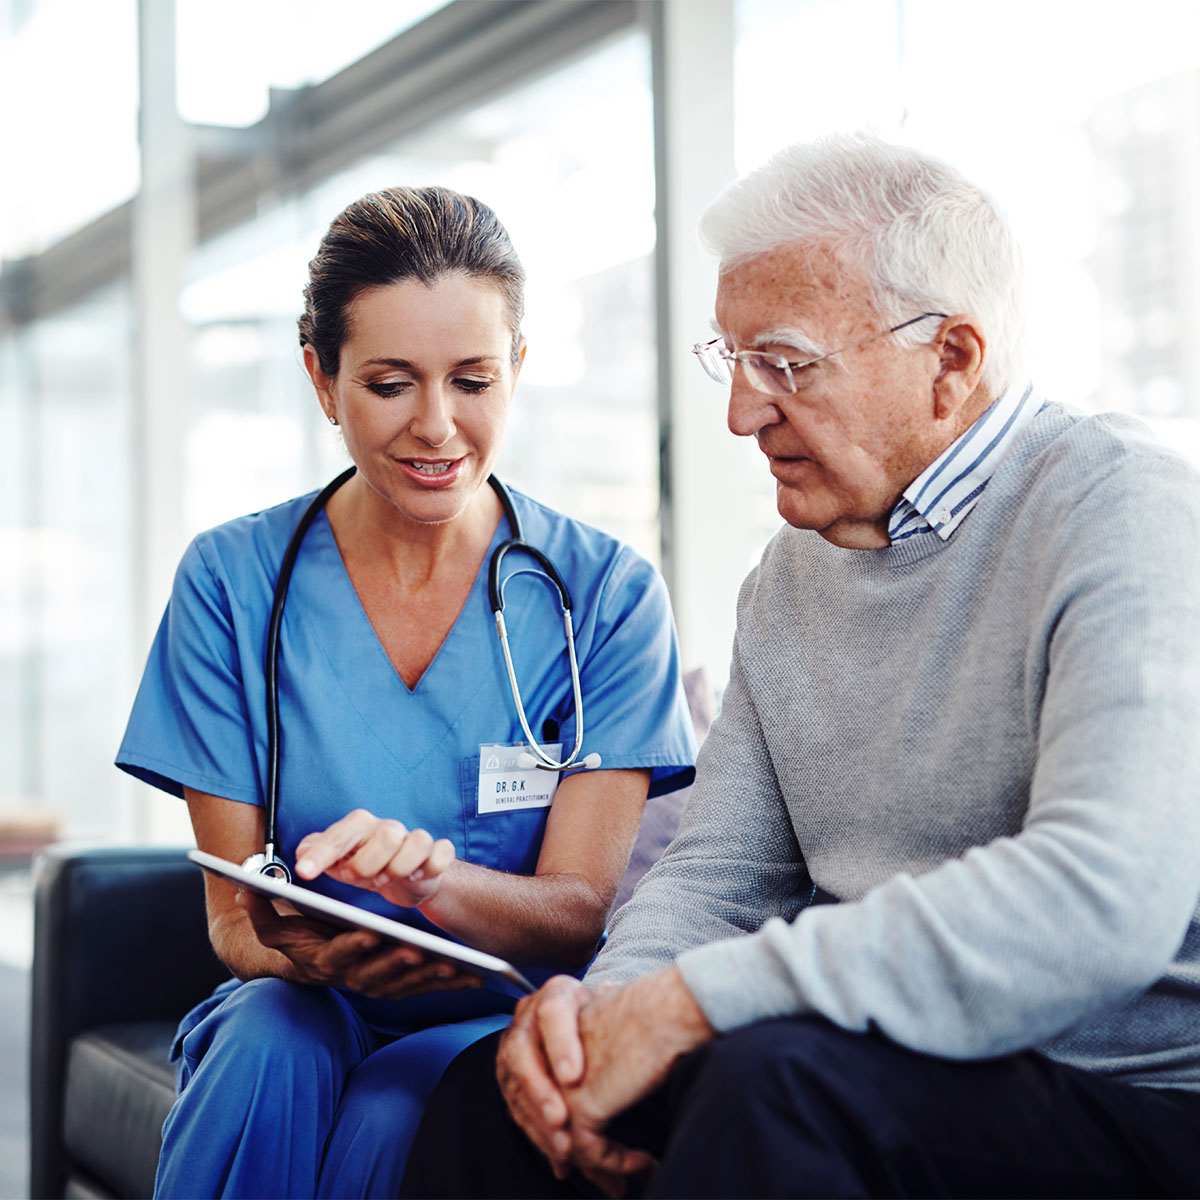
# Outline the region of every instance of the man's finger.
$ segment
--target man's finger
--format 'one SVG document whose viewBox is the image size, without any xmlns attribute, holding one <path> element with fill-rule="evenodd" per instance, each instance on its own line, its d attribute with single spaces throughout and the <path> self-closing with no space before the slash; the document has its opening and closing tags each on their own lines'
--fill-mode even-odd
<svg viewBox="0 0 1200 1200">
<path fill-rule="evenodd" d="M 587 1128 L 574 1128 L 573 1133 L 572 1163 L 588 1178 L 609 1195 L 615 1197 L 624 1195 L 626 1188 L 625 1181 L 628 1177 L 656 1169 L 659 1163 L 648 1153 L 627 1147 Z"/>
<path fill-rule="evenodd" d="M 497 1061 L 497 1077 L 503 1094 L 518 1123 L 545 1154 L 550 1158 L 562 1152 L 552 1140 L 553 1134 L 565 1127 L 568 1113 L 565 1101 L 553 1083 L 530 1030 L 526 1027 L 511 1030 L 502 1044 Z"/>
<path fill-rule="evenodd" d="M 585 1064 L 584 1053 L 579 1027 L 579 1012 L 592 996 L 589 991 L 575 980 L 564 976 L 561 983 L 556 979 L 547 983 L 544 998 L 536 1010 L 537 1027 L 543 1055 L 556 1083 L 562 1088 L 578 1083 L 583 1076 Z"/>
</svg>

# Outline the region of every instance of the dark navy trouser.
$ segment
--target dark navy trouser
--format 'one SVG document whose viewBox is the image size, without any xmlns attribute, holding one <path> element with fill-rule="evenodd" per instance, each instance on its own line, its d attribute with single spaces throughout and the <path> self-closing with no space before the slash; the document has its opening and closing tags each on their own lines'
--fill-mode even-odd
<svg viewBox="0 0 1200 1200">
<path fill-rule="evenodd" d="M 1033 1052 L 973 1063 L 940 1059 L 910 1052 L 878 1036 L 849 1033 L 817 1017 L 763 1021 L 714 1041 L 681 1061 L 660 1090 L 617 1120 L 614 1137 L 653 1152 L 662 1165 L 654 1177 L 634 1185 L 629 1194 L 656 1197 L 829 1197 L 833 1196 L 980 1197 L 1200 1196 L 1200 1092 L 1137 1087 L 1053 1062 Z M 493 1075 L 497 1034 L 462 1053 L 442 1079 L 424 1115 L 400 1192 L 407 1197 L 600 1196 L 577 1173 L 562 1184 L 508 1116 Z"/>
</svg>

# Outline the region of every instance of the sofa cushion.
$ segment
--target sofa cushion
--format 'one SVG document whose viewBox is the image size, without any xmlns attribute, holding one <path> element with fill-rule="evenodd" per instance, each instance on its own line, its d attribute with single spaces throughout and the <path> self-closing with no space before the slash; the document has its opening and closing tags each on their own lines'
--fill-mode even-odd
<svg viewBox="0 0 1200 1200">
<path fill-rule="evenodd" d="M 68 1049 L 64 1109 L 64 1142 L 69 1155 L 117 1195 L 147 1197 L 152 1194 L 163 1122 L 175 1098 L 175 1077 L 168 1056 L 177 1023 L 169 1021 L 147 1021 L 102 1026 L 74 1037 Z"/>
</svg>

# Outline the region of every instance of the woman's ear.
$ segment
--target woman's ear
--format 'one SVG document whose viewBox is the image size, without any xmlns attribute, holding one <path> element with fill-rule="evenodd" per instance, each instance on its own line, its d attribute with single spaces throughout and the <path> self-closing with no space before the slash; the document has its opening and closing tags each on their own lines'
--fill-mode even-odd
<svg viewBox="0 0 1200 1200">
<path fill-rule="evenodd" d="M 934 343 L 939 353 L 938 369 L 933 384 L 935 415 L 940 420 L 952 419 L 958 415 L 979 386 L 986 354 L 986 338 L 977 319 L 969 315 L 959 314 L 945 318 Z"/>
<path fill-rule="evenodd" d="M 321 367 L 317 353 L 311 343 L 306 343 L 303 347 L 304 366 L 313 384 L 319 402 L 327 418 L 332 422 L 337 421 L 336 405 L 331 388 L 332 380 Z"/>
</svg>

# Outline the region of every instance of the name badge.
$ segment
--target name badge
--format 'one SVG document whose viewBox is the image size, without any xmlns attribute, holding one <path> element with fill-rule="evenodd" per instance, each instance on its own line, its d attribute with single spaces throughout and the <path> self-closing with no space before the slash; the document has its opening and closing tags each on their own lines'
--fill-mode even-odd
<svg viewBox="0 0 1200 1200">
<path fill-rule="evenodd" d="M 478 779 L 477 816 L 550 807 L 559 781 L 559 772 L 518 766 L 518 757 L 529 750 L 525 743 L 515 745 L 487 744 L 480 745 L 480 762 Z M 557 760 L 563 751 L 561 743 L 544 745 L 543 749 Z"/>
</svg>

